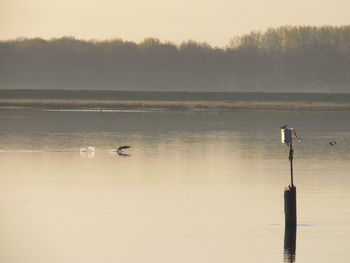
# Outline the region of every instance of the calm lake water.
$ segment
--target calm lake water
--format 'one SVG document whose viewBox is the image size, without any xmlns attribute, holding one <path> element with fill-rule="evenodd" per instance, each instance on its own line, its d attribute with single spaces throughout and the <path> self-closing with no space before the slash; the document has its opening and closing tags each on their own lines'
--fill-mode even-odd
<svg viewBox="0 0 350 263">
<path fill-rule="evenodd" d="M 293 260 L 284 250 L 284 231 L 283 190 L 289 183 L 288 147 L 280 143 L 280 126 L 286 123 L 295 128 L 304 141 L 295 145 L 295 181 L 298 197 L 298 220 L 295 262 L 349 262 L 350 228 L 350 131 L 349 112 L 194 112 L 123 112 L 53 111 L 18 109 L 0 109 L 0 262 L 10 263 L 143 262 L 162 263 L 227 262 L 288 262 Z M 121 145 L 132 145 L 126 152 L 131 156 L 119 156 L 110 151 Z M 93 146 L 97 151 L 93 154 L 80 153 L 80 147 Z M 330 140 L 338 142 L 334 147 L 329 144 Z"/>
</svg>

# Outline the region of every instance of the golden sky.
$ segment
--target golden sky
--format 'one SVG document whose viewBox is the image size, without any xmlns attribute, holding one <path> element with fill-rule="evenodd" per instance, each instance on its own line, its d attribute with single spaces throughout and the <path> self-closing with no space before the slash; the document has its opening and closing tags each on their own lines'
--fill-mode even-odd
<svg viewBox="0 0 350 263">
<path fill-rule="evenodd" d="M 177 43 L 190 39 L 198 41 L 204 41 L 216 46 L 225 46 L 233 36 L 247 33 L 253 30 L 263 30 L 267 28 L 285 25 L 339 25 L 350 24 L 350 0 L 296 0 L 290 1 L 276 0 L 125 0 L 0 0 L 0 39 L 11 39 L 19 37 L 39 37 L 48 38 L 66 36 L 74 36 L 78 38 L 92 39 L 120 38 L 139 42 L 146 37 L 156 37 L 163 41 L 171 41 Z"/>
</svg>

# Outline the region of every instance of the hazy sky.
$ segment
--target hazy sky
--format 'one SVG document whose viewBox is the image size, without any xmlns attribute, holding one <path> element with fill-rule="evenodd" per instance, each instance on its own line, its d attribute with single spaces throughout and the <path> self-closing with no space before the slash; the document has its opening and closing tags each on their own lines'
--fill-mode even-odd
<svg viewBox="0 0 350 263">
<path fill-rule="evenodd" d="M 339 25 L 350 24 L 350 0 L 294 0 L 290 1 L 280 0 L 0 0 L 0 39 L 11 39 L 19 37 L 41 37 L 46 38 L 66 36 L 74 36 L 78 38 L 91 39 L 122 38 L 127 40 L 140 41 L 146 37 L 156 37 L 164 41 L 171 41 L 177 43 L 190 39 L 207 42 L 213 45 L 223 46 L 227 44 L 232 36 L 250 32 L 252 30 L 257 30 L 284 25 Z"/>
</svg>

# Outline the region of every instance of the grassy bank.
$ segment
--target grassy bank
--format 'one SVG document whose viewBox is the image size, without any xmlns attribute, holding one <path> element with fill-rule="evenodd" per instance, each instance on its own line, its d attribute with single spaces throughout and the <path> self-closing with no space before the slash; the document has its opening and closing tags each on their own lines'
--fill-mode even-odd
<svg viewBox="0 0 350 263">
<path fill-rule="evenodd" d="M 163 92 L 121 91 L 102 91 L 80 90 L 12 90 L 0 89 L 0 107 L 22 107 L 58 109 L 152 109 L 181 110 L 350 110 L 350 94 L 296 93 L 273 93 L 251 92 Z"/>
<path fill-rule="evenodd" d="M 205 101 L 214 102 L 288 102 L 329 103 L 350 103 L 350 94 L 337 94 L 315 93 L 280 93 L 258 92 L 167 92 L 145 91 L 128 91 L 88 90 L 20 90 L 0 89 L 0 99 L 25 100 L 76 100 L 111 101 L 162 101 L 191 102 L 196 101 L 201 102 Z"/>
<path fill-rule="evenodd" d="M 0 99 L 0 107 L 26 107 L 33 108 L 56 109 L 97 109 L 95 110 L 112 109 L 165 110 L 216 110 L 221 111 L 244 110 L 298 110 L 302 111 L 309 110 L 338 111 L 350 111 L 350 103 L 336 103 L 314 102 L 283 102 L 279 101 L 271 102 L 247 101 L 233 101 L 229 102 L 219 101 L 135 101 L 97 100 L 58 100 L 36 99 Z"/>
</svg>

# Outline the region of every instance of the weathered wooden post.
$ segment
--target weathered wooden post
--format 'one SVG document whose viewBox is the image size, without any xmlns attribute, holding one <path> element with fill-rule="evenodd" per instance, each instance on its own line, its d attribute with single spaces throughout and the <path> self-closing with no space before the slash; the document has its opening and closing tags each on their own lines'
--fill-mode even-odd
<svg viewBox="0 0 350 263">
<path fill-rule="evenodd" d="M 293 156 L 294 152 L 292 146 L 292 138 L 289 144 L 290 149 L 289 152 L 290 167 L 291 177 L 291 181 L 289 186 L 285 189 L 284 194 L 284 200 L 285 220 L 285 225 L 287 226 L 291 226 L 295 227 L 297 223 L 297 219 L 296 198 L 296 187 L 294 186 L 293 169 Z"/>
<path fill-rule="evenodd" d="M 289 146 L 290 175 L 291 177 L 289 186 L 285 188 L 284 195 L 285 226 L 284 247 L 284 262 L 295 262 L 296 240 L 297 213 L 296 202 L 296 188 L 294 184 L 293 163 L 294 152 L 293 147 L 293 137 L 299 141 L 301 141 L 300 137 L 296 133 L 295 128 L 287 128 L 287 124 L 281 128 L 281 142 Z"/>
<path fill-rule="evenodd" d="M 284 195 L 284 200 L 285 222 L 285 227 L 290 227 L 288 226 L 295 227 L 297 224 L 297 220 L 296 197 L 296 187 L 294 186 L 293 169 L 293 159 L 294 153 L 292 141 L 293 141 L 293 135 L 299 141 L 301 141 L 300 137 L 298 137 L 294 128 L 289 128 L 288 129 L 286 125 L 281 128 L 281 142 L 289 146 L 289 157 L 290 165 L 291 181 L 289 187 L 285 188 Z"/>
<path fill-rule="evenodd" d="M 295 227 L 297 224 L 297 219 L 296 200 L 296 188 L 294 185 L 290 185 L 285 189 L 284 194 L 284 201 L 285 221 L 285 225 Z"/>
</svg>

